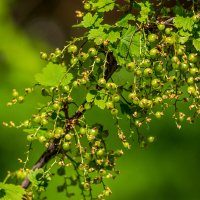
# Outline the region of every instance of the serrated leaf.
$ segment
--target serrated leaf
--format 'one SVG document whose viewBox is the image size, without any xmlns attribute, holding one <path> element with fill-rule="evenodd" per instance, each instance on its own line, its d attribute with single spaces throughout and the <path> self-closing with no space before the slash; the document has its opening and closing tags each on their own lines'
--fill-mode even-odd
<svg viewBox="0 0 200 200">
<path fill-rule="evenodd" d="M 127 22 L 135 20 L 135 16 L 133 16 L 133 15 L 129 13 L 130 14 L 128 14 L 125 16 L 115 24 L 118 26 L 123 27 L 128 27 L 129 25 L 129 23 Z"/>
<path fill-rule="evenodd" d="M 80 23 L 84 26 L 82 27 L 88 28 L 93 26 L 94 25 L 100 25 L 100 24 L 103 20 L 103 18 L 99 18 L 99 16 L 97 14 L 93 15 L 91 13 L 87 13 L 83 18 L 83 21 Z"/>
<path fill-rule="evenodd" d="M 92 102 L 97 94 L 97 91 L 96 90 L 92 90 L 88 92 L 86 96 L 86 101 L 88 102 Z"/>
<path fill-rule="evenodd" d="M 195 22 L 191 19 L 193 18 L 187 17 L 178 16 L 174 18 L 173 23 L 174 21 L 174 26 L 177 28 L 183 28 L 183 30 L 188 31 L 186 30 L 191 31 L 192 31 L 194 23 Z"/>
<path fill-rule="evenodd" d="M 118 32 L 112 31 L 108 34 L 107 39 L 110 43 L 114 43 L 115 42 L 120 38 L 120 33 L 117 31 Z"/>
<path fill-rule="evenodd" d="M 140 18 L 139 16 L 138 21 L 142 23 L 146 23 L 149 17 L 149 15 L 151 12 L 151 5 L 147 0 L 145 3 L 141 2 L 142 3 L 137 3 L 139 4 L 141 8 L 140 13 Z"/>
<path fill-rule="evenodd" d="M 70 83 L 73 78 L 73 75 L 70 73 L 66 73 L 66 69 L 63 67 L 62 66 L 51 63 L 50 63 L 43 69 L 42 73 L 36 74 L 35 78 L 38 83 L 44 86 L 51 86 L 58 87 L 60 85 L 66 85 Z"/>
<path fill-rule="evenodd" d="M 104 29 L 105 28 L 101 27 L 97 29 L 92 29 L 89 31 L 88 38 L 90 40 L 94 40 L 94 42 L 98 45 L 102 44 L 106 39 L 107 35 L 104 31 Z"/>
<path fill-rule="evenodd" d="M 100 109 L 104 109 L 106 105 L 106 101 L 105 101 L 101 99 L 100 100 L 96 99 L 95 98 L 95 102 L 94 100 L 95 105 L 99 107 Z"/>
<path fill-rule="evenodd" d="M 25 195 L 25 191 L 21 186 L 17 185 L 9 184 L 5 184 L 1 182 L 0 183 L 0 200 L 22 200 L 24 193 Z"/>
<path fill-rule="evenodd" d="M 92 3 L 93 8 L 96 8 L 97 12 L 107 12 L 113 10 L 115 5 L 115 1 L 113 0 L 98 0 L 98 2 Z"/>
<path fill-rule="evenodd" d="M 27 177 L 29 177 L 27 178 L 31 181 L 32 185 L 36 187 L 40 184 L 41 180 L 39 179 L 41 179 L 43 174 L 44 174 L 44 170 L 41 168 L 40 169 L 36 169 L 36 170 L 30 172 Z"/>
<path fill-rule="evenodd" d="M 197 51 L 200 51 L 200 38 L 196 39 L 193 39 L 193 44 Z"/>
</svg>

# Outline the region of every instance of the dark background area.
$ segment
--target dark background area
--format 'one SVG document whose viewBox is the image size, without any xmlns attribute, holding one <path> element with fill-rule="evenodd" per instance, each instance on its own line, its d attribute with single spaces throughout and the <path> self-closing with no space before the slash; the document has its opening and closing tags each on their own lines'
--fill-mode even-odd
<svg viewBox="0 0 200 200">
<path fill-rule="evenodd" d="M 37 93 L 26 99 L 26 104 L 13 106 L 15 107 L 6 107 L 6 103 L 10 101 L 12 89 L 15 88 L 22 92 L 25 87 L 33 86 L 34 80 L 34 74 L 40 71 L 47 64 L 39 59 L 39 52 L 44 51 L 51 52 L 57 47 L 62 48 L 67 40 L 76 35 L 80 34 L 80 30 L 71 28 L 72 25 L 78 23 L 77 19 L 75 16 L 75 10 L 81 10 L 81 0 L 75 0 L 71 1 L 67 0 L 36 0 L 32 1 L 18 0 L 0 0 L 0 7 L 0 95 L 0 116 L 1 122 L 13 120 L 17 123 L 30 117 L 35 110 L 37 101 L 42 101 Z M 182 129 L 178 130 L 172 119 L 167 115 L 159 121 L 153 120 L 150 127 L 144 128 L 144 134 L 149 135 L 154 135 L 157 141 L 146 149 L 140 149 L 135 141 L 132 145 L 131 151 L 125 151 L 125 155 L 118 161 L 119 168 L 121 173 L 115 180 L 109 182 L 114 195 L 107 199 L 120 200 L 130 200 L 134 199 L 139 200 L 200 200 L 200 175 L 199 171 L 200 167 L 200 136 L 199 132 L 200 125 L 199 120 L 193 125 L 184 124 Z M 26 159 L 25 151 L 27 150 L 26 141 L 26 134 L 19 130 L 6 128 L 0 125 L 0 182 L 4 179 L 8 170 L 13 171 L 21 166 L 17 159 L 19 158 Z M 62 194 L 58 194 L 55 187 L 63 181 L 59 178 L 54 178 L 46 193 L 49 200 L 60 199 L 68 199 Z M 112 120 L 110 116 L 105 117 L 103 112 L 93 110 L 88 117 L 94 122 L 103 122 L 105 126 L 110 127 L 109 121 Z M 31 159 L 30 165 L 35 162 L 43 150 L 39 144 L 35 144 Z M 116 130 L 112 130 L 113 137 L 109 144 L 114 146 L 118 143 L 114 136 Z M 80 199 L 79 190 L 75 188 L 77 195 L 74 199 Z M 113 17 L 107 20 L 112 21 Z M 123 125 L 126 126 L 126 120 Z"/>
</svg>

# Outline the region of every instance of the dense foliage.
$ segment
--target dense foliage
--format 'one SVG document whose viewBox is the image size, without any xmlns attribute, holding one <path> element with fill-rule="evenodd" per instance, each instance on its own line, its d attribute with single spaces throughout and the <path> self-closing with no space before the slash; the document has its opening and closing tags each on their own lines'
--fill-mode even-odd
<svg viewBox="0 0 200 200">
<path fill-rule="evenodd" d="M 137 139 L 141 147 L 145 147 L 154 141 L 154 136 L 145 137 L 140 128 L 148 125 L 152 118 L 161 118 L 169 108 L 174 107 L 171 115 L 179 129 L 183 121 L 193 123 L 200 113 L 199 95 L 200 33 L 200 17 L 198 1 L 187 1 L 185 5 L 177 2 L 174 6 L 167 2 L 135 1 L 123 1 L 119 3 L 115 0 L 89 0 L 83 2 L 84 11 L 76 11 L 77 18 L 81 19 L 80 23 L 75 25 L 74 28 L 84 28 L 85 32 L 81 37 L 77 37 L 67 42 L 63 49 L 56 49 L 52 54 L 41 52 L 41 58 L 48 63 L 41 73 L 35 76 L 36 83 L 33 88 L 25 88 L 25 94 L 21 95 L 15 88 L 12 93 L 13 99 L 9 102 L 8 106 L 24 102 L 25 97 L 36 90 L 41 90 L 41 95 L 46 98 L 46 103 L 39 106 L 37 112 L 32 117 L 17 125 L 12 121 L 8 123 L 4 122 L 4 126 L 22 128 L 27 134 L 27 139 L 29 143 L 29 148 L 26 160 L 22 161 L 23 167 L 14 173 L 10 172 L 4 182 L 0 184 L 0 196 L 11 200 L 16 193 L 15 199 L 42 199 L 41 194 L 45 191 L 52 176 L 51 170 L 53 166 L 58 165 L 57 175 L 63 176 L 64 181 L 58 187 L 58 192 L 65 192 L 68 197 L 75 195 L 70 192 L 70 186 L 79 185 L 83 199 L 104 199 L 112 193 L 106 182 L 107 179 L 114 179 L 119 172 L 116 166 L 116 160 L 123 155 L 123 150 L 107 144 L 109 137 L 109 132 L 101 123 L 91 124 L 87 117 L 87 113 L 94 107 L 104 110 L 105 115 L 112 115 L 115 122 L 113 126 L 117 131 L 117 135 L 124 148 L 131 148 L 133 134 Z M 36 140 L 43 144 L 46 149 L 32 169 L 28 169 L 29 154 L 32 149 L 32 143 Z M 120 124 L 121 118 L 126 118 L 130 123 L 130 131 L 125 133 Z M 5 183 L 9 177 L 22 181 L 21 187 Z M 106 18 L 108 14 L 113 15 L 116 21 L 112 24 L 107 23 Z M 103 188 L 101 194 L 95 194 L 95 185 Z M 183 111 L 179 108 L 184 103 L 188 109 Z M 69 176 L 70 167 L 75 171 Z"/>
</svg>

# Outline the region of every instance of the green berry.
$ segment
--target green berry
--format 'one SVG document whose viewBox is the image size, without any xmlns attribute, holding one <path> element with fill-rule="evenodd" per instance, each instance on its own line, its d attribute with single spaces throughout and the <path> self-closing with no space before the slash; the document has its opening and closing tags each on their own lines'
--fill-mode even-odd
<svg viewBox="0 0 200 200">
<path fill-rule="evenodd" d="M 68 142 L 64 142 L 62 145 L 63 150 L 68 151 L 70 148 L 70 143 Z"/>
<path fill-rule="evenodd" d="M 76 45 L 70 45 L 68 48 L 68 53 L 76 53 L 78 49 Z"/>
</svg>

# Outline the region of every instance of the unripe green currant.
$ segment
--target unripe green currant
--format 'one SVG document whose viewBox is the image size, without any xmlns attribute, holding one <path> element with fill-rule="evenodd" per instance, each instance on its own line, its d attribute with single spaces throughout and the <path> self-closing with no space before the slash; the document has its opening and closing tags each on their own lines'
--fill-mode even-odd
<svg viewBox="0 0 200 200">
<path fill-rule="evenodd" d="M 171 59 L 172 62 L 175 63 L 179 63 L 180 61 L 178 57 L 177 56 L 173 56 Z"/>
<path fill-rule="evenodd" d="M 187 82 L 189 85 L 193 85 L 194 83 L 194 78 L 193 77 L 189 77 L 187 80 Z"/>
<path fill-rule="evenodd" d="M 152 48 L 154 49 L 151 49 L 149 53 L 152 58 L 156 58 L 158 56 L 159 52 L 156 48 Z"/>
<path fill-rule="evenodd" d="M 158 24 L 157 26 L 158 30 L 163 31 L 165 28 L 165 24 Z"/>
<path fill-rule="evenodd" d="M 195 68 L 190 68 L 189 71 L 189 73 L 193 76 L 197 75 L 199 71 L 198 68 L 194 67 Z"/>
<path fill-rule="evenodd" d="M 84 52 L 81 52 L 79 55 L 79 59 L 81 62 L 85 62 L 87 59 L 89 55 Z"/>
<path fill-rule="evenodd" d="M 152 43 L 156 41 L 158 38 L 159 37 L 155 34 L 152 34 L 148 35 L 148 41 Z"/>
<path fill-rule="evenodd" d="M 13 97 L 15 98 L 19 96 L 19 94 L 16 89 L 13 89 L 12 94 Z"/>
<path fill-rule="evenodd" d="M 69 85 L 65 85 L 64 87 L 63 85 L 63 91 L 67 93 L 71 90 L 70 89 Z"/>
<path fill-rule="evenodd" d="M 61 55 L 62 52 L 61 51 L 59 48 L 56 48 L 55 52 L 55 56 L 56 54 L 57 56 Z"/>
<path fill-rule="evenodd" d="M 77 57 L 72 57 L 70 61 L 71 64 L 73 65 L 77 64 L 79 60 L 78 59 Z"/>
<path fill-rule="evenodd" d="M 168 35 L 170 35 L 171 34 L 173 29 L 168 27 L 168 28 L 165 29 L 165 33 Z"/>
<path fill-rule="evenodd" d="M 142 65 L 145 67 L 150 67 L 151 65 L 151 61 L 148 59 L 146 59 L 142 61 Z"/>
<path fill-rule="evenodd" d="M 98 134 L 98 128 L 94 127 L 94 128 L 88 130 L 88 134 L 95 136 L 99 135 Z"/>
<path fill-rule="evenodd" d="M 169 78 L 169 82 L 174 84 L 175 83 L 177 82 L 177 77 L 175 76 L 170 76 Z"/>
<path fill-rule="evenodd" d="M 141 108 L 145 108 L 147 105 L 148 100 L 145 98 L 144 98 L 139 101 L 139 105 Z"/>
<path fill-rule="evenodd" d="M 40 124 L 44 126 L 48 124 L 48 120 L 44 118 L 42 119 L 41 120 Z"/>
<path fill-rule="evenodd" d="M 58 111 L 56 110 L 60 110 L 60 104 L 58 103 L 54 103 L 52 106 L 53 110 Z"/>
<path fill-rule="evenodd" d="M 106 108 L 109 109 L 113 109 L 114 107 L 114 105 L 112 101 L 108 101 L 107 103 L 106 101 Z"/>
<path fill-rule="evenodd" d="M 68 142 L 64 142 L 62 145 L 63 150 L 68 151 L 70 148 L 70 143 Z"/>
<path fill-rule="evenodd" d="M 41 59 L 46 60 L 47 60 L 48 56 L 47 53 L 41 52 L 40 51 L 40 55 Z"/>
<path fill-rule="evenodd" d="M 86 134 L 87 130 L 86 128 L 82 127 L 81 127 L 79 131 L 81 132 L 79 133 L 83 135 Z"/>
<path fill-rule="evenodd" d="M 188 63 L 181 63 L 181 70 L 182 72 L 186 72 L 189 68 L 189 67 Z"/>
<path fill-rule="evenodd" d="M 18 101 L 19 103 L 23 103 L 24 101 L 24 97 L 22 96 L 18 96 Z"/>
<path fill-rule="evenodd" d="M 158 88 L 160 86 L 161 82 L 159 79 L 153 79 L 151 82 L 152 87 L 154 88 Z"/>
<path fill-rule="evenodd" d="M 56 127 L 55 131 L 55 135 L 57 135 L 59 137 L 65 134 L 65 133 L 62 127 Z"/>
<path fill-rule="evenodd" d="M 163 113 L 164 112 L 160 112 L 158 110 L 155 114 L 155 116 L 158 120 L 159 119 L 162 117 Z"/>
<path fill-rule="evenodd" d="M 84 3 L 84 9 L 86 10 L 90 10 L 91 6 L 89 3 Z"/>
<path fill-rule="evenodd" d="M 78 49 L 77 46 L 72 44 L 72 46 L 71 44 L 68 48 L 68 53 L 76 53 Z"/>
<path fill-rule="evenodd" d="M 93 57 L 97 55 L 97 50 L 94 48 L 89 48 L 88 52 L 89 56 Z"/>
<path fill-rule="evenodd" d="M 161 104 L 163 101 L 162 97 L 156 97 L 154 100 L 155 104 Z"/>
<path fill-rule="evenodd" d="M 105 149 L 100 149 L 96 152 L 97 156 L 101 157 L 105 155 Z"/>
<path fill-rule="evenodd" d="M 36 123 L 40 123 L 41 121 L 41 117 L 38 115 L 34 116 L 33 122 L 34 121 Z"/>
<path fill-rule="evenodd" d="M 39 140 L 40 143 L 44 143 L 46 140 L 47 139 L 43 136 L 39 136 L 38 140 Z"/>
<path fill-rule="evenodd" d="M 192 63 L 196 63 L 198 61 L 198 57 L 197 54 L 193 53 L 191 53 L 190 55 L 189 53 L 188 60 Z"/>
<path fill-rule="evenodd" d="M 112 97 L 112 101 L 114 102 L 118 102 L 120 99 L 120 95 L 118 94 L 113 94 Z"/>
<path fill-rule="evenodd" d="M 91 109 L 91 104 L 87 102 L 87 103 L 84 104 L 84 109 L 87 110 Z"/>
<path fill-rule="evenodd" d="M 66 134 L 65 136 L 65 140 L 70 141 L 72 138 L 72 134 L 68 133 L 70 134 Z"/>
<path fill-rule="evenodd" d="M 100 78 L 98 81 L 98 85 L 102 87 L 105 86 L 106 82 L 107 81 L 103 78 Z"/>
<path fill-rule="evenodd" d="M 170 45 L 173 45 L 174 43 L 175 42 L 173 37 L 166 37 L 165 40 L 166 43 Z"/>
<path fill-rule="evenodd" d="M 149 143 L 153 143 L 155 141 L 155 137 L 153 136 L 149 136 L 147 139 Z"/>
<path fill-rule="evenodd" d="M 101 58 L 99 57 L 95 57 L 95 61 L 97 64 L 101 63 Z"/>
<path fill-rule="evenodd" d="M 146 68 L 143 73 L 146 78 L 151 77 L 152 77 L 153 74 L 153 70 L 150 68 Z"/>
<path fill-rule="evenodd" d="M 111 114 L 113 115 L 117 115 L 118 113 L 118 109 L 114 108 L 112 109 L 111 110 Z"/>
<path fill-rule="evenodd" d="M 196 88 L 194 86 L 190 86 L 187 88 L 187 92 L 192 95 L 195 95 L 196 93 Z"/>
<path fill-rule="evenodd" d="M 135 62 L 131 62 L 126 65 L 126 69 L 129 71 L 134 71 L 134 70 L 136 66 Z"/>
<path fill-rule="evenodd" d="M 192 19 L 194 23 L 198 23 L 200 19 L 200 15 L 194 15 L 193 14 Z"/>
</svg>

